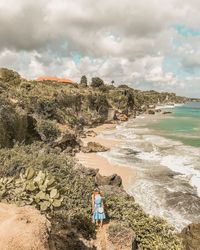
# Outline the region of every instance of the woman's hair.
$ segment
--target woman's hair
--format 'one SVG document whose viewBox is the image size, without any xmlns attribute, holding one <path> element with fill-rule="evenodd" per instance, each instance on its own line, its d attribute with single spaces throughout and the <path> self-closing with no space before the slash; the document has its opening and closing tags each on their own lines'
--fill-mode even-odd
<svg viewBox="0 0 200 250">
<path fill-rule="evenodd" d="M 98 188 L 96 188 L 95 187 L 94 192 L 100 192 Z"/>
</svg>

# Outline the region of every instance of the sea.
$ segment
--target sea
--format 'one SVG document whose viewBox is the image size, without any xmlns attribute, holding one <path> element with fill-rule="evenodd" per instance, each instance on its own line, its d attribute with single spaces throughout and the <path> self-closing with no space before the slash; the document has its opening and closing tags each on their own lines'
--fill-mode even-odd
<svg viewBox="0 0 200 250">
<path fill-rule="evenodd" d="M 127 166 L 136 170 L 137 176 L 130 184 L 127 192 L 134 196 L 135 200 L 143 207 L 144 211 L 151 215 L 159 216 L 165 219 L 180 232 L 184 227 L 193 222 L 200 222 L 200 103 L 195 102 L 179 105 L 160 107 L 165 111 L 171 111 L 170 115 L 162 115 L 166 118 L 159 119 L 155 119 L 155 122 L 145 122 L 145 119 L 142 115 L 136 119 L 143 119 L 144 122 L 136 123 L 135 119 L 131 119 L 127 122 L 117 126 L 116 128 L 104 132 L 101 136 L 108 139 L 119 139 L 120 143 L 109 151 L 100 154 L 105 157 L 112 163 L 117 164 L 122 167 Z"/>
</svg>

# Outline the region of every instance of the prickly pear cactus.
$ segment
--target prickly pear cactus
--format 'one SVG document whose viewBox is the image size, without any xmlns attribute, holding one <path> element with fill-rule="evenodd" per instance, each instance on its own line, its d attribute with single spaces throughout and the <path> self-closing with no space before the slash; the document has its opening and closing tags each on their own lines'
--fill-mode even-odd
<svg viewBox="0 0 200 250">
<path fill-rule="evenodd" d="M 15 178 L 5 177 L 0 179 L 0 199 L 8 202 L 13 201 L 20 205 L 33 205 L 42 211 L 53 210 L 56 208 L 61 207 L 63 199 L 61 196 L 56 183 L 55 177 L 50 175 L 46 172 L 41 171 L 37 172 L 31 167 L 25 170 L 25 174 L 21 172 L 19 178 Z"/>
</svg>

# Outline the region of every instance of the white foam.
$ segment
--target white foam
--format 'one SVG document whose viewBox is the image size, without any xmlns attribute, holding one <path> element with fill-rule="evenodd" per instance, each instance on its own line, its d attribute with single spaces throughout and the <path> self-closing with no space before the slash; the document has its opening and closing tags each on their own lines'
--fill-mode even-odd
<svg viewBox="0 0 200 250">
<path fill-rule="evenodd" d="M 162 159 L 160 163 L 164 166 L 166 166 L 173 171 L 181 174 L 186 176 L 189 180 L 189 184 L 193 187 L 197 189 L 197 193 L 200 198 L 200 171 L 195 169 L 192 163 L 193 159 L 192 157 L 186 156 L 168 155 L 169 156 L 162 157 Z"/>
<path fill-rule="evenodd" d="M 146 175 L 145 171 L 149 169 L 149 166 L 153 167 L 154 165 L 158 168 L 163 168 L 163 166 L 179 174 L 174 176 L 177 182 L 177 186 L 170 187 L 164 187 L 162 182 L 157 184 L 161 186 L 160 191 L 155 192 L 154 188 L 155 183 L 149 182 L 143 178 L 139 178 L 140 183 L 135 186 L 135 184 L 129 191 L 144 208 L 148 213 L 166 218 L 170 223 L 179 229 L 191 222 L 186 220 L 183 213 L 178 211 L 165 207 L 165 199 L 163 195 L 162 189 L 167 188 L 168 192 L 188 192 L 180 183 L 184 181 L 191 185 L 200 198 L 200 163 L 199 159 L 200 153 L 200 148 L 196 148 L 191 146 L 187 146 L 180 142 L 160 136 L 151 134 L 151 130 L 142 127 L 137 128 L 133 126 L 128 127 L 129 124 L 118 126 L 114 133 L 112 130 L 112 136 L 122 139 L 122 143 L 110 151 L 100 154 L 107 158 L 111 163 L 125 164 L 131 167 L 138 168 L 138 176 L 143 173 L 145 177 Z M 126 151 L 123 151 L 124 147 L 129 148 L 138 152 L 133 158 L 126 157 Z M 134 157 L 140 159 L 135 161 L 134 162 Z"/>
<path fill-rule="evenodd" d="M 143 179 L 136 182 L 133 186 L 129 188 L 128 193 L 134 196 L 135 200 L 140 204 L 141 204 L 145 212 L 150 214 L 152 215 L 159 216 L 166 219 L 167 221 L 177 229 L 177 231 L 181 231 L 185 226 L 191 223 L 191 221 L 187 220 L 184 216 L 174 209 L 172 209 L 166 208 L 165 203 L 165 198 L 164 194 L 159 193 L 159 197 L 158 198 L 158 193 L 154 187 L 155 184 Z M 175 190 L 171 189 L 172 193 Z M 161 188 L 162 190 L 162 185 Z"/>
<path fill-rule="evenodd" d="M 157 110 L 158 109 L 164 109 L 175 108 L 175 105 L 169 105 L 165 104 L 167 105 L 157 105 L 155 109 Z"/>
</svg>

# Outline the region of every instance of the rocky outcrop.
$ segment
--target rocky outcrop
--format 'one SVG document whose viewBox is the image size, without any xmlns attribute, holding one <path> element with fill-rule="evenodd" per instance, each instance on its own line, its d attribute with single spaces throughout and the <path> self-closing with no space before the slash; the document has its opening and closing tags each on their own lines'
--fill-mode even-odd
<svg viewBox="0 0 200 250">
<path fill-rule="evenodd" d="M 194 224 L 194 223 L 189 225 L 181 231 L 181 236 L 183 239 L 184 250 L 199 250 L 200 248 L 200 223 L 198 224 Z"/>
<path fill-rule="evenodd" d="M 80 148 L 80 143 L 81 143 L 77 138 L 76 134 L 73 132 L 69 131 L 67 132 L 66 132 L 56 139 L 51 145 L 53 148 L 57 147 L 61 148 L 62 152 L 64 150 L 67 152 L 72 152 L 72 150 L 75 154 L 75 152 L 79 152 Z"/>
<path fill-rule="evenodd" d="M 115 174 L 114 174 L 110 176 L 103 176 L 98 173 L 97 174 L 95 177 L 95 183 L 99 186 L 109 185 L 114 186 L 121 187 L 122 185 L 122 179 L 119 175 Z"/>
<path fill-rule="evenodd" d="M 119 222 L 111 222 L 108 227 L 106 231 L 106 248 L 107 246 L 106 250 L 136 250 L 138 249 L 137 245 L 136 236 L 135 232 L 131 229 L 126 227 L 123 223 Z"/>
<path fill-rule="evenodd" d="M 167 115 L 165 114 L 171 114 L 173 112 L 169 111 L 165 111 L 161 114 Z"/>
<path fill-rule="evenodd" d="M 49 250 L 48 238 L 49 238 L 50 225 L 49 221 L 44 217 L 46 216 L 41 215 L 39 211 L 34 208 L 29 206 L 23 207 L 18 207 L 13 204 L 6 204 L 0 203 L 0 249 L 5 250 L 22 250 L 20 249 L 28 250 Z"/>
<path fill-rule="evenodd" d="M 0 132 L 1 130 L 0 139 L 0 147 L 11 147 L 13 146 L 15 141 L 20 142 L 30 143 L 36 140 L 40 139 L 40 137 L 36 130 L 36 125 L 37 121 L 31 116 L 26 113 L 23 109 L 19 108 L 15 108 L 12 104 L 5 100 L 1 99 L 0 102 L 2 104 L 0 107 Z"/>
<path fill-rule="evenodd" d="M 81 150 L 83 151 L 81 152 L 87 153 L 102 152 L 108 151 L 110 149 L 104 146 L 99 143 L 95 142 L 89 142 L 88 141 L 87 146 L 82 146 Z"/>
<path fill-rule="evenodd" d="M 149 111 L 148 109 L 148 114 L 154 115 L 155 114 L 155 110 L 150 109 Z"/>
<path fill-rule="evenodd" d="M 128 120 L 128 116 L 127 115 L 123 113 L 118 111 L 117 109 L 114 113 L 113 120 L 123 121 L 127 121 Z"/>
</svg>

